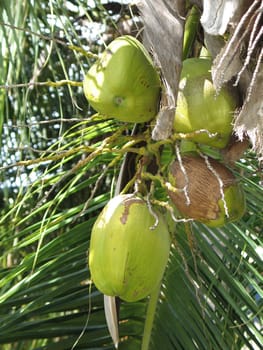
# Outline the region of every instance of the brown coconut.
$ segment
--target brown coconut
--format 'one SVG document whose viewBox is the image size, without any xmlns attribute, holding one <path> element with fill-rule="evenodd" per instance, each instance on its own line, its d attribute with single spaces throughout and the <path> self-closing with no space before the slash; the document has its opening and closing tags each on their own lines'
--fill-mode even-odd
<svg viewBox="0 0 263 350">
<path fill-rule="evenodd" d="M 179 190 L 175 192 L 168 191 L 170 198 L 180 212 L 185 216 L 200 221 L 216 220 L 220 214 L 220 208 L 218 204 L 219 201 L 222 197 L 222 191 L 236 182 L 235 177 L 231 171 L 222 164 L 211 158 L 207 158 L 208 164 L 206 162 L 204 158 L 197 156 L 185 156 L 181 159 L 185 174 L 178 160 L 173 162 L 170 167 L 170 183 Z"/>
</svg>

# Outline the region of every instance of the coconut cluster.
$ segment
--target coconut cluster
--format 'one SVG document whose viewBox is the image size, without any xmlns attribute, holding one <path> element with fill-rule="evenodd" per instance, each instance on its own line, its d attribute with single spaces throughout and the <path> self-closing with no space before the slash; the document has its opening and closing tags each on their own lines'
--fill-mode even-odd
<svg viewBox="0 0 263 350">
<path fill-rule="evenodd" d="M 220 162 L 200 152 L 200 145 L 218 150 L 224 149 L 229 143 L 232 133 L 233 114 L 237 106 L 237 100 L 227 88 L 222 88 L 218 94 L 213 85 L 211 74 L 211 59 L 192 58 L 184 61 L 180 80 L 177 104 L 173 126 L 174 134 L 169 142 L 181 135 L 195 145 L 194 152 L 185 151 L 181 146 L 181 157 L 174 159 L 166 167 L 167 171 L 161 173 L 165 178 L 163 182 L 171 184 L 165 188 L 168 202 L 175 206 L 182 217 L 198 221 L 210 227 L 218 227 L 240 219 L 245 211 L 245 198 L 243 190 L 231 169 Z M 168 259 L 170 247 L 170 236 L 167 217 L 161 210 L 144 199 L 143 194 L 135 194 L 119 195 L 110 200 L 98 217 L 92 230 L 89 254 L 89 264 L 92 278 L 99 291 L 110 296 L 117 296 L 127 301 L 136 301 L 149 295 L 160 284 Z M 161 78 L 149 54 L 138 40 L 130 36 L 123 36 L 114 40 L 107 48 L 86 74 L 83 84 L 84 93 L 91 106 L 103 117 L 114 118 L 122 122 L 135 123 L 145 123 L 154 120 L 159 110 L 161 87 Z"/>
</svg>

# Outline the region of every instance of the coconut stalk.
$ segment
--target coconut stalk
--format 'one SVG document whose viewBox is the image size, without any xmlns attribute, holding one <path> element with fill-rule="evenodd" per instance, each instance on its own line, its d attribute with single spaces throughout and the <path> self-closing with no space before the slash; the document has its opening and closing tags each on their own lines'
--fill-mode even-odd
<svg viewBox="0 0 263 350">
<path fill-rule="evenodd" d="M 155 315 L 159 299 L 159 297 L 161 286 L 161 282 L 152 292 L 149 298 L 147 309 L 146 317 L 144 326 L 144 330 L 142 342 L 141 350 L 148 350 L 149 348 L 154 320 Z"/>
</svg>

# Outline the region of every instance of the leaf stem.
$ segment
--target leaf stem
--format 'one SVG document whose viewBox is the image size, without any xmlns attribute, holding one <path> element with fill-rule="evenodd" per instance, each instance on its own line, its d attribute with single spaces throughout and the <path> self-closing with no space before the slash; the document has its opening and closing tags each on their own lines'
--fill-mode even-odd
<svg viewBox="0 0 263 350">
<path fill-rule="evenodd" d="M 154 319 L 155 314 L 159 297 L 161 282 L 160 282 L 151 294 L 150 297 L 147 310 L 144 328 L 141 350 L 148 350 L 149 348 Z"/>
<path fill-rule="evenodd" d="M 0 89 L 11 90 L 9 89 L 20 88 L 24 88 L 22 87 L 29 88 L 39 86 L 62 87 L 61 86 L 65 85 L 76 86 L 81 87 L 83 84 L 83 82 L 73 81 L 65 79 L 66 80 L 61 80 L 56 82 L 52 81 L 37 82 L 21 83 L 6 85 L 0 85 Z"/>
</svg>

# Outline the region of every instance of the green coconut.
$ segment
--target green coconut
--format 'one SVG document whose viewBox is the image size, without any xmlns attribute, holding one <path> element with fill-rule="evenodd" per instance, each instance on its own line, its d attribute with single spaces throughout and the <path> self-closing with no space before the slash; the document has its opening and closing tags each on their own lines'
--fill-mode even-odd
<svg viewBox="0 0 263 350">
<path fill-rule="evenodd" d="M 84 93 L 91 106 L 100 114 L 126 122 L 132 122 L 141 123 L 149 121 L 157 115 L 160 93 L 160 79 L 156 69 L 148 53 L 144 47 L 136 38 L 129 36 L 121 36 L 110 43 L 100 58 L 89 70 L 84 79 L 83 85 L 84 89 Z"/>
<path fill-rule="evenodd" d="M 182 69 L 179 87 L 176 112 L 174 120 L 174 131 L 177 133 L 194 133 L 189 139 L 195 142 L 221 149 L 227 145 L 232 133 L 233 126 L 232 125 L 234 111 L 237 106 L 237 98 L 226 88 L 223 87 L 217 94 L 213 85 L 211 75 L 211 67 L 212 61 L 209 59 L 191 58 L 184 61 Z"/>
<path fill-rule="evenodd" d="M 190 155 L 182 157 L 182 166 L 178 160 L 172 162 L 169 171 L 169 180 L 174 187 L 179 191 L 169 191 L 169 195 L 173 203 L 182 215 L 187 218 L 191 218 L 195 220 L 203 223 L 211 227 L 218 227 L 230 222 L 238 220 L 243 216 L 246 208 L 245 197 L 243 189 L 240 183 L 238 183 L 233 173 L 226 166 L 211 158 L 207 158 L 207 162 L 203 157 Z"/>
<path fill-rule="evenodd" d="M 97 288 L 103 293 L 110 296 L 117 296 L 126 301 L 133 302 L 142 299 L 151 293 L 161 281 L 168 259 L 170 247 L 170 236 L 165 222 L 161 214 L 154 207 L 153 209 L 158 218 L 158 224 L 156 225 L 156 219 L 150 211 L 146 202 L 142 199 L 134 195 L 129 195 L 119 195 L 110 200 L 98 217 L 92 229 L 89 253 L 89 265 L 92 279 Z"/>
</svg>

